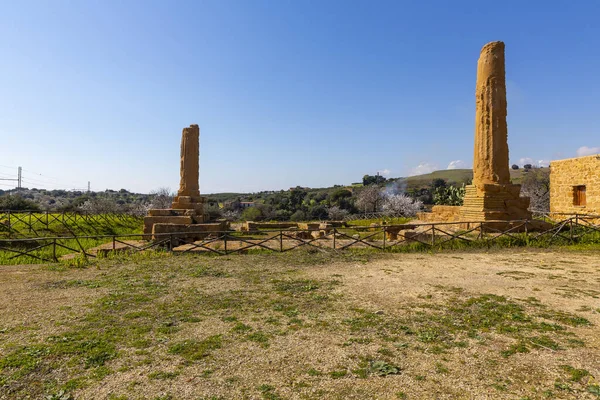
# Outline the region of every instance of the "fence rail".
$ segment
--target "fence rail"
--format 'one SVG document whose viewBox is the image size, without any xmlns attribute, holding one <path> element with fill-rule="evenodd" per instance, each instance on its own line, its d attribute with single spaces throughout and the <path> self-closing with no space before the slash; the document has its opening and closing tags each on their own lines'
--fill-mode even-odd
<svg viewBox="0 0 600 400">
<path fill-rule="evenodd" d="M 578 243 L 586 240 L 600 244 L 600 216 L 577 215 L 552 223 L 542 223 L 538 220 L 507 221 L 422 223 L 368 227 L 362 226 L 334 227 L 316 230 L 298 229 L 281 229 L 250 232 L 227 231 L 204 233 L 200 238 L 198 233 L 170 233 L 150 235 L 138 234 L 70 236 L 4 239 L 0 240 L 0 262 L 13 263 L 17 260 L 43 262 L 56 262 L 65 257 L 81 256 L 94 258 L 106 254 L 125 251 L 140 252 L 160 249 L 178 254 L 195 253 L 199 252 L 220 255 L 243 253 L 256 249 L 278 252 L 286 252 L 301 248 L 341 250 L 356 248 L 391 251 L 411 245 L 423 249 L 441 249 L 461 244 L 483 246 L 489 246 L 504 241 L 510 245 L 533 245 L 544 246 L 558 243 Z"/>
<path fill-rule="evenodd" d="M 142 218 L 123 213 L 101 213 L 71 212 L 29 211 L 20 211 L 0 210 L 0 237 L 15 238 L 40 238 L 44 236 L 77 236 L 74 230 L 88 234 L 99 234 L 103 228 L 108 228 L 134 222 L 141 222 Z"/>
</svg>

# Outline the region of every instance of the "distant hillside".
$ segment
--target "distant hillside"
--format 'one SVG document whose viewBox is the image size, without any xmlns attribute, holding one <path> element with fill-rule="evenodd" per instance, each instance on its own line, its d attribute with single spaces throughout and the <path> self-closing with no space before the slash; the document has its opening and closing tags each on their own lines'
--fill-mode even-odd
<svg viewBox="0 0 600 400">
<path fill-rule="evenodd" d="M 407 187 L 417 189 L 430 187 L 434 179 L 444 179 L 448 185 L 460 186 L 464 183 L 466 184 L 472 181 L 473 177 L 473 171 L 470 169 L 454 169 L 452 170 L 441 170 L 426 174 L 402 178 L 398 178 L 397 181 L 406 183 Z M 515 170 L 510 169 L 511 181 L 516 184 L 521 182 L 523 177 L 527 172 L 522 168 Z M 550 168 L 546 167 L 547 168 L 539 168 L 539 170 L 547 170 Z"/>
<path fill-rule="evenodd" d="M 448 185 L 457 185 L 459 186 L 472 180 L 473 172 L 471 169 L 454 169 L 452 170 L 441 170 L 426 174 L 402 178 L 398 178 L 399 183 L 400 182 L 406 183 L 408 189 L 413 189 L 428 188 L 435 179 L 444 179 Z"/>
<path fill-rule="evenodd" d="M 470 183 L 473 178 L 473 171 L 470 169 L 453 169 L 451 170 L 442 170 L 436 171 L 426 174 L 407 177 L 393 178 L 389 179 L 388 182 L 396 182 L 399 184 L 405 184 L 406 189 L 421 189 L 431 187 L 432 183 L 435 179 L 444 179 L 447 185 L 459 186 Z M 218 193 L 205 195 L 211 200 L 220 202 L 239 198 L 258 197 L 262 194 L 276 193 L 280 191 L 267 191 L 252 194 L 248 193 Z M 512 183 L 520 183 L 525 173 L 525 169 L 521 168 L 518 170 L 510 170 Z M 304 188 L 310 192 L 325 193 L 333 192 L 342 186 L 338 186 L 326 188 Z M 360 189 L 361 183 L 345 186 L 350 189 Z M 548 168 L 540 168 L 540 170 L 548 170 Z"/>
</svg>

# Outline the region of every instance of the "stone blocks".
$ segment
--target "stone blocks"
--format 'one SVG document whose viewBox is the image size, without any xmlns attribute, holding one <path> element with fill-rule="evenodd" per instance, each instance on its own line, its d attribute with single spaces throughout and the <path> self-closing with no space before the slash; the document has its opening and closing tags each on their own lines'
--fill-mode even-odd
<svg viewBox="0 0 600 400">
<path fill-rule="evenodd" d="M 550 211 L 553 213 L 576 214 L 600 214 L 600 156 L 596 155 L 581 157 L 556 161 L 552 161 L 550 167 Z M 586 205 L 574 205 L 574 186 L 586 186 Z M 562 219 L 561 216 L 556 216 L 557 219 Z"/>
<path fill-rule="evenodd" d="M 498 221 L 521 220 L 532 219 L 532 214 L 528 211 L 529 203 L 529 198 L 524 197 L 520 197 L 520 185 L 510 184 L 484 184 L 479 186 L 471 185 L 467 186 L 463 205 L 460 211 L 460 220 L 465 221 L 490 221 L 494 220 Z"/>
<path fill-rule="evenodd" d="M 227 222 L 219 222 L 215 223 L 195 224 L 162 223 L 154 223 L 152 230 L 153 239 L 160 240 L 160 234 L 171 234 L 180 233 L 183 234 L 177 237 L 180 241 L 187 242 L 191 242 L 204 239 L 209 235 L 213 233 L 218 233 L 227 231 L 229 228 Z"/>
<path fill-rule="evenodd" d="M 143 234 L 151 234 L 153 231 L 153 225 L 161 223 L 164 224 L 192 224 L 193 220 L 191 216 L 176 215 L 172 215 L 166 216 L 149 216 L 144 218 L 144 225 Z M 166 210 L 160 210 L 163 211 L 168 211 Z"/>
</svg>

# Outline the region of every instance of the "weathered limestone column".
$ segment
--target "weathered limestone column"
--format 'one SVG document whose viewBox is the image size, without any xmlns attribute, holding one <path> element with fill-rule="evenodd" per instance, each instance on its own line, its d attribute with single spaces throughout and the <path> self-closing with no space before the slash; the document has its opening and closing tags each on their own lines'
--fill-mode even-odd
<svg viewBox="0 0 600 400">
<path fill-rule="evenodd" d="M 513 221 L 531 218 L 531 214 L 528 210 L 530 198 L 520 197 L 520 185 L 511 184 L 509 165 L 509 156 L 506 118 L 507 114 L 505 71 L 504 42 L 490 42 L 482 48 L 478 62 L 476 88 L 475 144 L 474 149 L 473 184 L 467 186 L 463 205 L 460 211 L 461 221 Z"/>
<path fill-rule="evenodd" d="M 507 136 L 507 104 L 506 95 L 504 42 L 496 41 L 487 44 L 482 48 L 478 62 L 476 89 L 475 147 L 473 168 L 474 172 L 473 184 L 477 186 L 484 184 L 510 184 L 509 160 Z"/>
<path fill-rule="evenodd" d="M 178 196 L 200 196 L 199 189 L 199 126 L 194 124 L 189 127 L 183 129 L 181 141 L 180 166 L 180 187 L 178 192 Z"/>
</svg>

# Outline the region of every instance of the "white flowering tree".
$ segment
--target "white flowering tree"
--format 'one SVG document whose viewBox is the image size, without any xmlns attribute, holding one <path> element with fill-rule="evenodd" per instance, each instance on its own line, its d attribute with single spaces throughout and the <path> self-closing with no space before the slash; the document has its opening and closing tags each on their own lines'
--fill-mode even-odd
<svg viewBox="0 0 600 400">
<path fill-rule="evenodd" d="M 398 216 L 413 217 L 423 208 L 423 203 L 419 200 L 412 199 L 412 198 L 403 194 L 384 194 L 382 209 L 384 213 L 390 216 Z"/>
<path fill-rule="evenodd" d="M 347 210 L 343 209 L 338 206 L 333 206 L 328 208 L 328 216 L 330 220 L 338 221 L 342 221 L 349 213 Z"/>
</svg>

